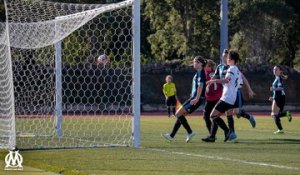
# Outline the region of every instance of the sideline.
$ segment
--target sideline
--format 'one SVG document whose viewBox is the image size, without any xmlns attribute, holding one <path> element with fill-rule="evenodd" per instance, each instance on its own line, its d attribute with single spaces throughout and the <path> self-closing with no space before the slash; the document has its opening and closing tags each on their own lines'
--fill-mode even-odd
<svg viewBox="0 0 300 175">
<path fill-rule="evenodd" d="M 163 152 L 172 154 L 179 155 L 189 156 L 202 158 L 214 160 L 223 161 L 228 161 L 243 164 L 254 165 L 268 167 L 283 169 L 300 171 L 300 169 L 299 167 L 295 167 L 280 165 L 272 164 L 261 162 L 256 162 L 244 160 L 227 158 L 226 157 L 214 156 L 204 155 L 200 154 L 196 154 L 181 152 L 173 151 L 169 151 L 161 149 L 151 148 L 144 148 L 147 150 L 158 152 Z"/>
</svg>

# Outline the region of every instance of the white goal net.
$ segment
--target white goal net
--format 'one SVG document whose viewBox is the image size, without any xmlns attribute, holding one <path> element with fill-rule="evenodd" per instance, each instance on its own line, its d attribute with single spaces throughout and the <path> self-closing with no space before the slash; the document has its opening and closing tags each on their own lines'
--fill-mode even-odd
<svg viewBox="0 0 300 175">
<path fill-rule="evenodd" d="M 71 4 L 37 0 L 5 0 L 6 12 L 6 23 L 2 23 L 0 27 L 1 32 L 0 79 L 0 144 L 2 148 L 9 148 L 15 146 L 25 149 L 48 148 L 91 147 L 110 145 L 132 145 L 133 136 L 132 131 L 133 99 L 133 41 L 133 0 L 122 1 L 117 3 L 103 4 Z M 96 58 L 104 55 L 110 60 L 104 63 Z"/>
</svg>

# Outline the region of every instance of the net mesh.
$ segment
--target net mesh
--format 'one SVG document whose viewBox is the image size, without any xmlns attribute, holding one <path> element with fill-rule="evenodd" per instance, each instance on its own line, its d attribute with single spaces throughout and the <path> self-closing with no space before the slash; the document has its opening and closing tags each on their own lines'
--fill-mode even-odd
<svg viewBox="0 0 300 175">
<path fill-rule="evenodd" d="M 132 1 L 124 1 L 119 3 L 98 5 L 90 4 L 71 4 L 32 0 L 28 1 L 22 0 L 10 0 L 6 2 L 7 15 L 7 24 L 1 24 L 1 42 L 6 52 L 1 52 L 1 64 L 8 64 L 0 68 L 2 77 L 0 82 L 7 83 L 6 90 L 1 89 L 1 119 L 12 121 L 11 111 L 16 115 L 15 125 L 17 138 L 16 143 L 18 147 L 23 148 L 90 147 L 108 145 L 131 145 L 131 138 L 132 92 L 131 93 L 132 75 Z M 4 79 L 11 76 L 6 71 L 10 65 L 9 53 L 11 57 L 11 63 L 14 94 L 6 96 L 12 88 L 12 84 Z M 9 140 L 6 133 L 1 132 L 8 131 L 5 127 L 14 125 L 6 124 L 1 122 L 0 132 L 5 140 Z M 97 61 L 97 57 L 106 54 L 110 60 L 110 64 L 102 64 Z M 12 99 L 10 107 L 5 106 L 7 98 Z M 6 110 L 7 115 L 2 115 L 2 110 Z M 9 42 L 5 37 L 9 35 Z M 6 145 L 1 140 L 1 145 Z"/>
</svg>

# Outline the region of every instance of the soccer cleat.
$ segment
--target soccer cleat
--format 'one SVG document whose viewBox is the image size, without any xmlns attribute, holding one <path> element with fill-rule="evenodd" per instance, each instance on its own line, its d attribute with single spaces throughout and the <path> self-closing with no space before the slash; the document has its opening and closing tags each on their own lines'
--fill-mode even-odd
<svg viewBox="0 0 300 175">
<path fill-rule="evenodd" d="M 225 137 L 224 142 L 225 142 L 230 139 L 230 137 L 232 133 L 232 132 L 229 128 L 229 130 L 225 135 Z"/>
<path fill-rule="evenodd" d="M 173 137 L 169 136 L 171 135 L 167 133 L 165 134 L 162 135 L 162 136 L 169 141 L 173 141 Z"/>
<path fill-rule="evenodd" d="M 282 130 L 278 130 L 273 133 L 275 134 L 284 134 L 284 131 Z"/>
<path fill-rule="evenodd" d="M 190 142 L 195 135 L 194 133 L 190 133 L 192 134 L 187 134 L 186 141 L 187 143 Z"/>
<path fill-rule="evenodd" d="M 202 141 L 207 142 L 215 142 L 216 138 L 209 136 L 205 138 L 202 138 Z"/>
<path fill-rule="evenodd" d="M 234 131 L 230 134 L 230 136 L 228 140 L 229 141 L 235 141 L 237 138 L 237 136 Z"/>
<path fill-rule="evenodd" d="M 249 120 L 253 128 L 257 127 L 256 126 L 256 122 L 254 116 L 251 114 L 248 115 L 250 116 Z"/>
<path fill-rule="evenodd" d="M 292 121 L 292 117 L 290 112 L 288 111 L 287 110 L 286 114 L 288 118 L 288 121 L 291 122 Z"/>
</svg>

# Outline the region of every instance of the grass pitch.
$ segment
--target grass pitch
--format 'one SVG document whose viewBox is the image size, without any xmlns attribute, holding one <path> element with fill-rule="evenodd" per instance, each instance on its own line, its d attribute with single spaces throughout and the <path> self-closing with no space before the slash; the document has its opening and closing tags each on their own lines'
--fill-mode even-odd
<svg viewBox="0 0 300 175">
<path fill-rule="evenodd" d="M 246 119 L 235 119 L 235 128 L 238 138 L 238 143 L 223 143 L 224 135 L 221 129 L 218 130 L 217 141 L 214 143 L 205 143 L 200 140 L 208 134 L 203 119 L 199 116 L 188 117 L 189 122 L 196 135 L 190 143 L 185 143 L 185 130 L 181 127 L 174 141 L 170 142 L 165 140 L 161 135 L 170 131 L 176 119 L 172 118 L 153 116 L 141 117 L 141 137 L 142 148 L 119 147 L 80 149 L 43 150 L 21 151 L 24 159 L 24 165 L 61 174 L 68 174 L 72 175 L 77 174 L 128 174 L 132 175 L 149 174 L 222 174 L 261 174 L 265 175 L 270 174 L 300 174 L 300 118 L 294 117 L 291 123 L 287 122 L 287 118 L 282 118 L 282 123 L 285 130 L 285 134 L 279 135 L 274 135 L 275 127 L 274 120 L 270 117 L 256 117 L 257 125 L 254 130 Z M 45 174 L 48 172 L 40 172 L 32 173 L 24 171 L 22 172 L 11 172 L 3 171 L 4 165 L 0 163 L 0 174 Z M 1 160 L 3 160 L 7 152 L 2 150 L 0 153 Z"/>
</svg>

